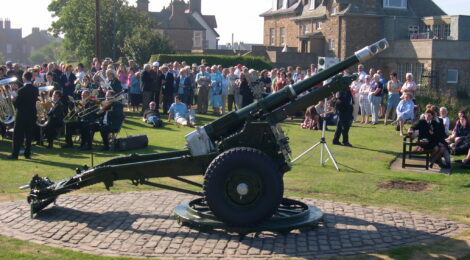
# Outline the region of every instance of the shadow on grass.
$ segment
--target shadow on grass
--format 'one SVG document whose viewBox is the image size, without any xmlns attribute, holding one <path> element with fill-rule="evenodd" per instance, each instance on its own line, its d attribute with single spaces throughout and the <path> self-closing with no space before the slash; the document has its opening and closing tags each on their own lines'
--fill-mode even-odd
<svg viewBox="0 0 470 260">
<path fill-rule="evenodd" d="M 24 160 L 24 162 L 29 163 L 40 164 L 58 167 L 62 167 L 70 169 L 74 169 L 81 166 L 80 164 L 76 164 L 66 163 L 62 161 L 48 161 L 36 158 L 34 158 L 34 155 L 33 155 L 31 160 Z"/>
<path fill-rule="evenodd" d="M 401 156 L 402 153 L 400 152 L 396 152 L 385 150 L 378 150 L 365 147 L 355 145 L 353 148 L 354 149 L 364 150 L 374 152 L 382 153 L 392 155 L 396 157 Z"/>
</svg>

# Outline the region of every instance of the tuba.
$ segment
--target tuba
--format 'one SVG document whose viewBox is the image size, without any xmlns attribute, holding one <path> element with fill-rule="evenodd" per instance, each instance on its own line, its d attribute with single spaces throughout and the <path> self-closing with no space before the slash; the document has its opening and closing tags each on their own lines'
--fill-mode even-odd
<svg viewBox="0 0 470 260">
<path fill-rule="evenodd" d="M 38 88 L 40 95 L 39 99 L 36 103 L 37 117 L 36 124 L 40 127 L 44 127 L 48 125 L 49 121 L 49 116 L 48 114 L 53 105 L 51 98 L 49 94 L 49 91 L 53 90 L 54 86 L 45 86 L 47 87 L 42 87 Z"/>
<path fill-rule="evenodd" d="M 15 96 L 14 92 L 9 84 L 16 82 L 17 78 L 13 77 L 14 78 L 9 78 L 2 80 L 0 80 L 0 122 L 4 124 L 4 125 L 8 125 L 14 122 L 15 120 L 15 109 L 13 103 L 13 96 Z"/>
</svg>

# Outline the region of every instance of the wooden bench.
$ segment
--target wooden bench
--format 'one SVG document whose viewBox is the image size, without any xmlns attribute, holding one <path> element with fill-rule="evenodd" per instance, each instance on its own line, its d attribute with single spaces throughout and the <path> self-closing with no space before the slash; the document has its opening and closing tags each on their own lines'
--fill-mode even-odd
<svg viewBox="0 0 470 260">
<path fill-rule="evenodd" d="M 423 145 L 423 144 L 418 141 L 419 140 L 408 135 L 404 137 L 403 142 L 402 166 L 402 168 L 411 167 L 425 168 L 427 170 L 429 169 L 430 159 L 432 151 L 432 149 L 425 150 L 421 151 L 416 151 L 416 147 Z M 411 164 L 406 162 L 407 159 L 411 159 L 414 158 L 424 158 L 425 160 L 425 165 L 419 164 Z"/>
</svg>

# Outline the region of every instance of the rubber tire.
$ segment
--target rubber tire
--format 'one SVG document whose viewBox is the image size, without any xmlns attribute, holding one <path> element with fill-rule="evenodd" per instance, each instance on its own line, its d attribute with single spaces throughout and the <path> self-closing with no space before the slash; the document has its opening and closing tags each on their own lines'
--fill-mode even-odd
<svg viewBox="0 0 470 260">
<path fill-rule="evenodd" d="M 282 175 L 277 168 L 275 163 L 264 153 L 257 149 L 244 147 L 238 147 L 223 152 L 214 159 L 206 170 L 203 187 L 205 199 L 213 214 L 219 219 L 229 225 L 236 226 L 253 226 L 267 219 L 273 215 L 282 201 L 284 189 Z M 261 182 L 263 188 L 256 202 L 242 209 L 234 205 L 231 200 L 226 194 L 226 190 L 225 184 L 233 170 L 238 168 L 246 168 L 257 173 L 257 177 Z"/>
</svg>

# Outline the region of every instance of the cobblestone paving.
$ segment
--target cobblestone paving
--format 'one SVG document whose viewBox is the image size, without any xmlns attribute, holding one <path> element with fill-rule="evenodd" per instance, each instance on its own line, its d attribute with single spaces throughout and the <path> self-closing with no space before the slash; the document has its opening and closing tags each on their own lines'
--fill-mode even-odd
<svg viewBox="0 0 470 260">
<path fill-rule="evenodd" d="M 265 258 L 306 257 L 311 258 L 359 254 L 398 247 L 450 237 L 469 229 L 465 225 L 423 214 L 402 212 L 388 209 L 312 199 L 302 199 L 302 201 L 320 208 L 325 214 L 324 222 L 318 227 L 310 230 L 294 231 L 286 235 L 264 232 L 257 236 L 249 235 L 242 239 L 236 234 L 227 234 L 217 230 L 204 233 L 179 225 L 175 220 L 172 213 L 173 208 L 182 202 L 190 200 L 192 196 L 166 191 L 145 192 L 86 194 L 59 197 L 58 205 L 44 210 L 34 219 L 30 218 L 27 202 L 0 203 L 0 234 L 37 243 L 76 250 L 88 253 L 115 256 L 159 257 L 168 258 Z"/>
</svg>

